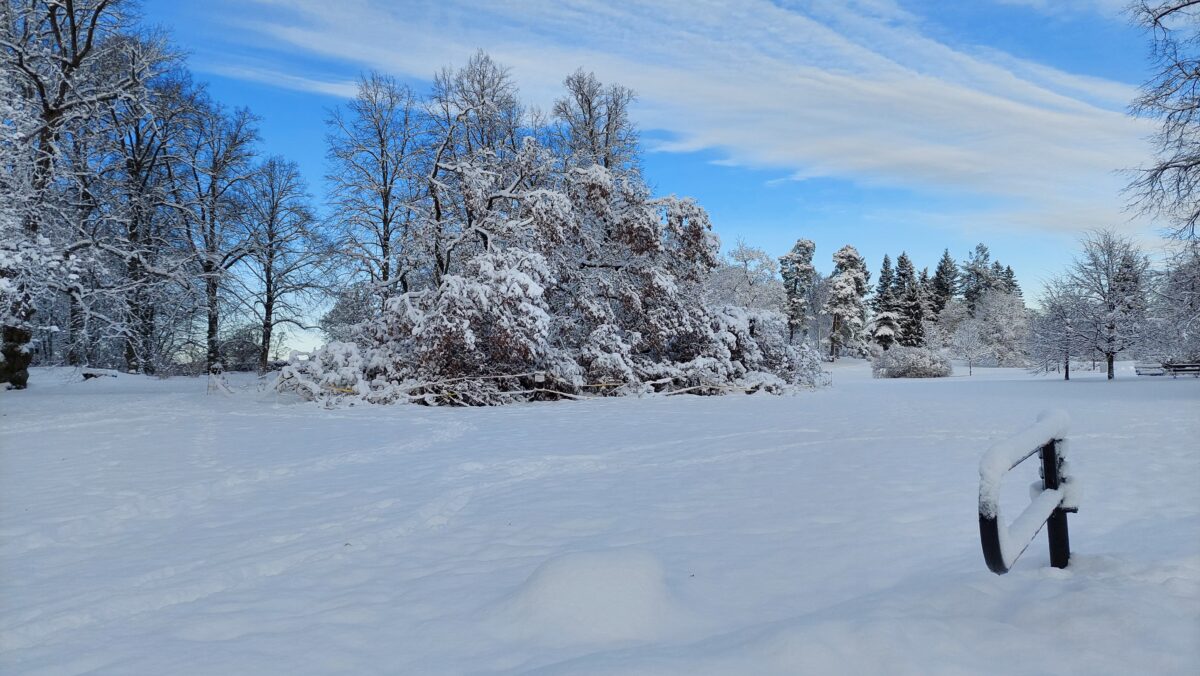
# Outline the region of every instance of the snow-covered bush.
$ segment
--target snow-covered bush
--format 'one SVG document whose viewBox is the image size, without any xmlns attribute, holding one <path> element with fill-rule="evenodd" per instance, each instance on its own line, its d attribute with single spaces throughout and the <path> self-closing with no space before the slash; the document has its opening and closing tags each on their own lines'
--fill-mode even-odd
<svg viewBox="0 0 1200 676">
<path fill-rule="evenodd" d="M 325 403 L 343 397 L 363 398 L 371 394 L 363 359 L 356 345 L 352 343 L 331 342 L 311 353 L 292 353 L 288 364 L 281 370 L 277 386 L 280 391 L 294 392 L 305 400 Z"/>
<path fill-rule="evenodd" d="M 370 401 L 405 400 L 441 404 L 490 405 L 530 399 L 682 391 L 709 394 L 743 390 L 777 391 L 818 382 L 820 369 L 810 349 L 789 346 L 787 321 L 777 312 L 710 308 L 704 301 L 705 284 L 719 263 L 720 245 L 705 210 L 690 198 L 654 197 L 633 162 L 597 163 L 595 156 L 632 159 L 629 149 L 597 148 L 583 137 L 572 140 L 569 120 L 565 146 L 545 147 L 531 137 L 511 144 L 521 128 L 508 126 L 521 115 L 514 109 L 515 91 L 503 70 L 479 53 L 466 68 L 471 72 L 449 80 L 444 105 L 461 113 L 432 158 L 436 179 L 417 188 L 428 200 L 411 205 L 410 245 L 398 259 L 400 282 L 379 290 L 381 311 L 343 299 L 337 325 L 348 324 L 358 348 L 360 376 L 350 389 L 338 374 L 326 383 L 321 368 L 348 369 L 348 359 L 316 356 L 311 363 L 291 365 L 294 382 L 281 381 L 282 387 L 341 392 Z M 770 261 L 752 286 L 777 288 Z M 467 82 L 486 82 L 486 86 L 458 87 Z M 573 147 L 580 155 L 560 154 Z"/>
<path fill-rule="evenodd" d="M 949 376 L 952 372 L 952 365 L 946 357 L 932 348 L 896 346 L 879 355 L 872 363 L 872 371 L 875 378 L 928 378 Z"/>
</svg>

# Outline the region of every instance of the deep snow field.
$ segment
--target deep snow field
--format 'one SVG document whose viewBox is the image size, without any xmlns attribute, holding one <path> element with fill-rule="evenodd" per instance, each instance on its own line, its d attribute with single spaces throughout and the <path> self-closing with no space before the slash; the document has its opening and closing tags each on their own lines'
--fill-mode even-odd
<svg viewBox="0 0 1200 676">
<path fill-rule="evenodd" d="M 1200 378 L 1138 378 L 1126 367 L 1114 383 L 1088 372 L 1069 382 L 1010 369 L 977 369 L 975 375 L 923 381 L 875 381 L 861 362 L 835 365 L 832 388 L 792 396 L 660 397 L 532 404 L 490 409 L 433 409 L 409 405 L 332 410 L 282 401 L 251 379 L 233 380 L 233 394 L 207 394 L 203 379 L 122 377 L 83 382 L 70 370 L 36 370 L 28 392 L 0 392 L 0 672 L 7 674 L 318 674 L 599 673 L 668 674 L 1200 674 Z M 1081 510 L 1070 518 L 1073 560 L 1066 570 L 1050 569 L 1044 531 L 1005 577 L 988 572 L 980 550 L 976 513 L 980 456 L 992 442 L 1020 431 L 1050 406 L 1070 414 L 1071 465 L 1082 487 Z M 1026 504 L 1036 467 L 1031 461 L 1009 475 L 1003 494 L 1008 521 Z"/>
</svg>

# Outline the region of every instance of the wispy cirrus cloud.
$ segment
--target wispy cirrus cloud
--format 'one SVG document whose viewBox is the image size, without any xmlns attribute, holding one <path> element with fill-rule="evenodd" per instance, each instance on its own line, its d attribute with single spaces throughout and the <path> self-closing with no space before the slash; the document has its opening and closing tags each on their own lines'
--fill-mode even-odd
<svg viewBox="0 0 1200 676">
<path fill-rule="evenodd" d="M 343 80 L 337 81 L 316 79 L 288 73 L 269 68 L 227 64 L 218 64 L 204 67 L 207 72 L 241 80 L 261 83 L 290 90 L 314 93 L 343 98 L 351 98 L 356 94 L 358 86 L 356 80 Z"/>
<path fill-rule="evenodd" d="M 533 0 L 493 3 L 446 0 L 392 4 L 367 0 L 259 0 L 262 11 L 240 24 L 260 47 L 335 61 L 356 69 L 375 68 L 423 80 L 443 66 L 462 63 L 479 47 L 510 67 L 527 98 L 547 108 L 567 73 L 581 66 L 640 92 L 636 114 L 642 127 L 668 131 L 671 139 L 654 147 L 661 152 L 719 149 L 727 163 L 780 170 L 792 178 L 835 177 L 856 182 L 983 199 L 978 219 L 1004 227 L 1068 230 L 1126 223 L 1118 171 L 1139 164 L 1147 155 L 1148 123 L 1129 118 L 1123 110 L 1136 91 L 1129 84 L 1076 75 L 993 50 L 953 48 L 923 33 L 922 20 L 890 0 L 746 2 L 687 1 L 646 3 Z M 239 77 L 348 96 L 348 83 L 323 83 L 295 73 L 271 74 L 250 68 Z"/>
<path fill-rule="evenodd" d="M 992 0 L 1000 4 L 1023 6 L 1048 14 L 1064 16 L 1081 12 L 1092 12 L 1104 16 L 1115 17 L 1120 15 L 1130 4 L 1130 0 Z"/>
</svg>

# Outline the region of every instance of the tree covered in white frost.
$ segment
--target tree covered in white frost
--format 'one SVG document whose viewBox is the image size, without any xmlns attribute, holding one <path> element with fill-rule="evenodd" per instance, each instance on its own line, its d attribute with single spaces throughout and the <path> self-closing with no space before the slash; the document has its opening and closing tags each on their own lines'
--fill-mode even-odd
<svg viewBox="0 0 1200 676">
<path fill-rule="evenodd" d="M 785 309 L 785 288 L 779 277 L 779 263 L 762 249 L 750 246 L 739 239 L 734 248 L 722 257 L 717 266 L 711 273 L 706 284 L 707 297 L 709 304 L 714 306 L 731 305 L 766 310 L 779 311 Z"/>
<path fill-rule="evenodd" d="M 1072 285 L 1062 278 L 1056 278 L 1048 282 L 1040 298 L 1040 308 L 1031 313 L 1028 347 L 1031 365 L 1034 371 L 1063 373 L 1064 380 L 1070 380 L 1072 360 L 1079 358 L 1085 349 L 1076 330 L 1077 314 L 1083 302 Z"/>
<path fill-rule="evenodd" d="M 853 246 L 847 245 L 833 254 L 834 269 L 829 282 L 829 296 L 822 310 L 832 317 L 833 322 L 830 337 L 830 357 L 836 360 L 843 352 L 854 355 L 865 354 L 865 333 L 867 318 L 866 296 L 869 288 L 869 274 L 864 260 Z"/>
<path fill-rule="evenodd" d="M 1025 352 L 1029 325 L 1028 311 L 1020 295 L 999 290 L 992 290 L 979 298 L 976 304 L 975 316 L 967 322 L 977 324 L 990 356 L 998 366 L 1012 367 L 1026 365 L 1026 356 Z"/>
<path fill-rule="evenodd" d="M 1115 377 L 1114 363 L 1118 355 L 1138 348 L 1147 336 L 1147 315 L 1148 259 L 1130 239 L 1106 229 L 1086 236 L 1082 241 L 1083 250 L 1067 273 L 1067 280 L 1077 300 L 1073 324 L 1076 335 L 1086 350 L 1101 355 L 1106 365 L 1108 380 Z"/>
<path fill-rule="evenodd" d="M 816 245 L 809 239 L 797 239 L 790 252 L 781 257 L 779 265 L 783 283 L 784 301 L 784 312 L 787 318 L 789 331 L 789 340 L 794 340 L 798 331 L 805 336 L 818 304 L 813 302 L 814 288 L 818 281 L 818 274 L 812 263 Z"/>
<path fill-rule="evenodd" d="M 1143 351 L 1167 361 L 1200 362 L 1200 240 L 1193 239 L 1181 241 L 1170 257 L 1166 267 L 1160 274 L 1153 276 L 1148 307 L 1149 314 Z"/>
<path fill-rule="evenodd" d="M 526 399 L 651 391 L 723 392 L 733 390 L 776 389 L 813 382 L 818 366 L 811 350 L 791 345 L 774 261 L 760 251 L 741 244 L 722 262 L 707 213 L 691 199 L 653 196 L 640 176 L 627 109 L 633 93 L 578 72 L 566 79 L 567 94 L 554 105 L 555 118 L 546 126 L 521 104 L 508 70 L 479 52 L 461 70 L 440 72 L 431 93 L 420 103 L 413 143 L 395 169 L 403 174 L 386 196 L 376 189 L 357 193 L 365 214 L 372 214 L 371 266 L 360 266 L 356 282 L 369 292 L 382 287 L 385 238 L 378 236 L 385 203 L 395 199 L 402 245 L 388 249 L 392 276 L 379 313 L 366 316 L 355 332 L 358 346 L 337 343 L 284 369 L 281 386 L 313 398 L 334 399 L 346 395 L 378 403 L 399 400 L 459 404 L 492 404 Z M 371 75 L 362 81 L 357 101 L 334 116 L 338 129 L 353 130 L 377 116 L 380 77 Z M 330 141 L 340 154 L 349 141 L 344 135 Z M 353 316 L 354 296 L 343 296 L 342 308 Z M 345 382 L 349 368 L 361 369 L 352 385 Z"/>
</svg>

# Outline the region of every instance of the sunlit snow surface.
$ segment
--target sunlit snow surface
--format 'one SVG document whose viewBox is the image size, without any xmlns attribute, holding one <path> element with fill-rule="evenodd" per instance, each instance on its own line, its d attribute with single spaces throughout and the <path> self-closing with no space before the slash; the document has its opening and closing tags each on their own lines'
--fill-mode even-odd
<svg viewBox="0 0 1200 676">
<path fill-rule="evenodd" d="M 0 671 L 7 674 L 352 674 L 557 673 L 727 674 L 1200 673 L 1200 379 L 1136 378 L 1128 368 L 1112 384 L 1085 372 L 1069 383 L 1012 370 L 987 370 L 940 380 L 872 380 L 863 364 L 838 364 L 830 389 L 793 396 L 672 397 L 535 404 L 491 409 L 435 409 L 407 406 L 328 410 L 280 401 L 248 379 L 232 380 L 233 395 L 207 395 L 204 380 L 121 377 L 78 382 L 70 370 L 36 371 L 29 391 L 0 393 Z M 976 530 L 980 456 L 990 444 L 1033 423 L 1039 410 L 1054 407 L 1070 414 L 1071 465 L 1081 487 L 1080 512 L 1069 519 L 1073 562 L 1065 571 L 1050 569 L 1043 532 L 1006 577 L 987 572 Z M 1003 513 L 1015 516 L 1027 502 L 1037 463 L 1027 462 L 1009 475 L 1002 490 Z"/>
</svg>

